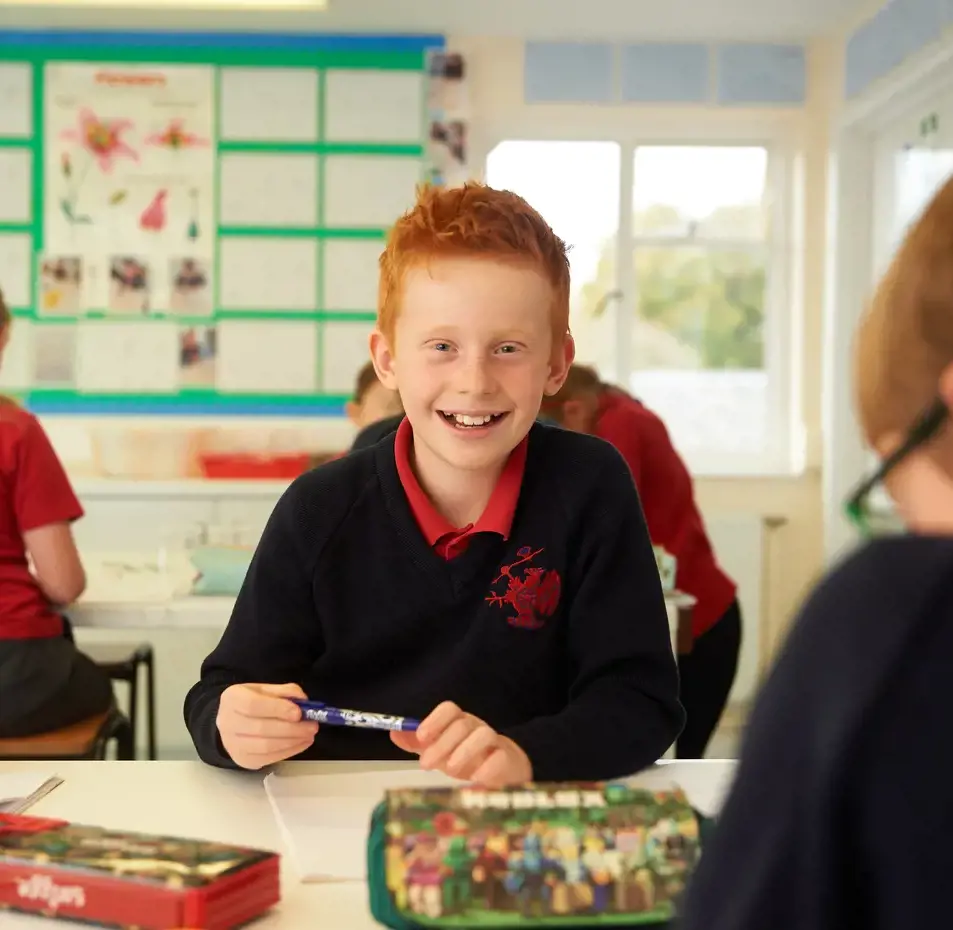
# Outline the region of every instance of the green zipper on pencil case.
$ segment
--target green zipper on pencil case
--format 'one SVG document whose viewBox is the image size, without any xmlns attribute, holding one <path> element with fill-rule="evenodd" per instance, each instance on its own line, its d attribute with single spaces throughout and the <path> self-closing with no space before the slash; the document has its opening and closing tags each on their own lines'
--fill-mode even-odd
<svg viewBox="0 0 953 930">
<path fill-rule="evenodd" d="M 560 928 L 570 930 L 604 927 L 649 929 L 670 927 L 713 822 L 692 808 L 681 789 L 655 791 L 623 783 L 541 784 L 496 791 L 471 787 L 391 790 L 373 812 L 367 850 L 370 911 L 379 923 L 394 930 L 415 930 Z"/>
</svg>

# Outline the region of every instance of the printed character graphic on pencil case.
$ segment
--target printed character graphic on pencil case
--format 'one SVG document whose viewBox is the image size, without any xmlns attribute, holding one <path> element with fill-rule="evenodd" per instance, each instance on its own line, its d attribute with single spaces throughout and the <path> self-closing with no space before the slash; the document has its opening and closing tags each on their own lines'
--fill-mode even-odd
<svg viewBox="0 0 953 930">
<path fill-rule="evenodd" d="M 619 920 L 622 915 L 634 915 L 640 924 L 672 920 L 689 875 L 699 856 L 700 843 L 697 819 L 680 791 L 654 792 L 621 784 L 582 786 L 536 786 L 498 791 L 475 788 L 389 792 L 385 862 L 387 889 L 397 910 L 412 919 L 448 926 L 576 925 L 583 919 Z"/>
</svg>

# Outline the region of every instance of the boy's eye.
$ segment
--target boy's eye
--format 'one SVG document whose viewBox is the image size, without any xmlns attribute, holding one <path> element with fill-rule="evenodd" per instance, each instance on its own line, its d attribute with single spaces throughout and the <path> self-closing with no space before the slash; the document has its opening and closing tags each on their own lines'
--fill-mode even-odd
<svg viewBox="0 0 953 930">
<path fill-rule="evenodd" d="M 450 344 L 445 342 L 438 342 L 433 344 L 433 348 L 440 352 L 445 352 L 450 350 Z"/>
<path fill-rule="evenodd" d="M 518 350 L 517 346 L 510 344 L 500 346 L 498 351 L 503 354 L 510 354 L 514 353 Z"/>
</svg>

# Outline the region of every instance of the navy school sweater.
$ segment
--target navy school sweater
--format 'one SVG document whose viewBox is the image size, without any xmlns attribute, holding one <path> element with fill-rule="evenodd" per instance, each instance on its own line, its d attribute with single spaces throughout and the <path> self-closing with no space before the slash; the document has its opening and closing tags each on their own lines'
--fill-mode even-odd
<svg viewBox="0 0 953 930">
<path fill-rule="evenodd" d="M 850 557 L 823 582 L 805 605 L 752 715 L 735 784 L 688 892 L 678 930 L 936 930 L 953 926 L 949 886 L 953 862 L 953 740 L 950 735 L 950 709 L 953 704 L 953 539 L 905 537 L 875 541 Z"/>
<path fill-rule="evenodd" d="M 185 718 L 201 758 L 214 765 L 231 766 L 217 733 L 215 721 L 221 691 L 238 682 L 297 682 L 311 698 L 336 706 L 420 718 L 449 699 L 517 742 L 527 752 L 538 780 L 610 778 L 629 774 L 654 762 L 676 739 L 684 720 L 660 579 L 637 494 L 625 461 L 607 442 L 535 423 L 531 429 L 524 478 L 509 540 L 493 533 L 476 534 L 465 551 L 448 563 L 430 548 L 418 528 L 396 471 L 393 434 L 376 445 L 323 465 L 297 479 L 279 501 L 267 525 L 220 643 L 202 664 L 201 678 L 185 699 Z M 409 759 L 383 732 L 325 726 L 300 758 L 339 760 Z"/>
</svg>

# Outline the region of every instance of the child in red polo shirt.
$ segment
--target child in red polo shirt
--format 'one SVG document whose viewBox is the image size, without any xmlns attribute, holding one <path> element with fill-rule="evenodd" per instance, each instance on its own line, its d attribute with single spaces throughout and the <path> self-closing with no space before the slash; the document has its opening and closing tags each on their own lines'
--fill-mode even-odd
<svg viewBox="0 0 953 930">
<path fill-rule="evenodd" d="M 399 392 L 407 415 L 394 434 L 299 477 L 279 502 L 262 536 L 227 628 L 186 700 L 185 716 L 201 758 L 212 764 L 256 768 L 293 756 L 326 759 L 420 759 L 421 766 L 491 786 L 543 780 L 618 778 L 651 764 L 673 743 L 683 722 L 664 601 L 654 555 L 631 475 L 621 456 L 605 442 L 536 422 L 543 396 L 559 390 L 575 352 L 568 328 L 569 270 L 565 246 L 535 210 L 517 195 L 472 184 L 451 190 L 423 189 L 415 207 L 392 227 L 381 262 L 378 326 L 371 339 L 371 355 L 382 383 Z M 393 733 L 310 724 L 289 698 L 305 696 L 332 706 L 424 719 L 417 733 Z"/>
<path fill-rule="evenodd" d="M 64 635 L 64 624 L 58 609 L 79 597 L 85 585 L 85 575 L 69 527 L 83 512 L 49 440 L 37 420 L 10 399 L 0 397 L 0 738 L 31 736 L 60 728 L 107 710 L 113 699 L 110 679 Z M 0 354 L 10 339 L 11 317 L 0 295 Z"/>
<path fill-rule="evenodd" d="M 680 696 L 688 718 L 677 744 L 677 757 L 687 759 L 702 758 L 727 701 L 736 674 L 741 641 L 741 618 L 735 584 L 718 565 L 694 498 L 691 475 L 673 446 L 662 420 L 637 400 L 616 387 L 603 384 L 594 369 L 573 364 L 561 389 L 545 407 L 565 428 L 590 433 L 611 443 L 622 453 L 634 476 L 652 541 L 677 558 L 677 588 L 695 597 L 693 649 L 690 654 L 679 656 Z"/>
</svg>

